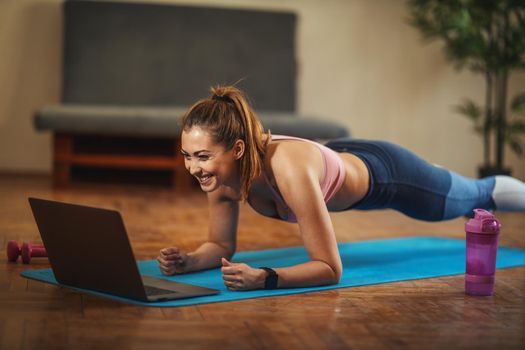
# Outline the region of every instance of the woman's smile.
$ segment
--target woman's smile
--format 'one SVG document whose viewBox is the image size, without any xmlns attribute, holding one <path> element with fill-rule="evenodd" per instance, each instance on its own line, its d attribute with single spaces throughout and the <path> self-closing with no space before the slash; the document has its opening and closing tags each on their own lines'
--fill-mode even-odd
<svg viewBox="0 0 525 350">
<path fill-rule="evenodd" d="M 206 186 L 210 185 L 211 182 L 213 177 L 211 174 L 206 175 L 196 176 L 201 186 Z"/>
</svg>

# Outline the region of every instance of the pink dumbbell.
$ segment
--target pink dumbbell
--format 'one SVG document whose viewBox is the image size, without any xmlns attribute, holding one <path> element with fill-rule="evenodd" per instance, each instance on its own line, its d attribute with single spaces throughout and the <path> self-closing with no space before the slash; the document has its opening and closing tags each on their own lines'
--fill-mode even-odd
<svg viewBox="0 0 525 350">
<path fill-rule="evenodd" d="M 7 253 L 8 261 L 12 262 L 16 262 L 19 256 L 21 254 L 23 263 L 28 264 L 33 257 L 47 257 L 47 253 L 44 246 L 40 244 L 33 244 L 23 243 L 21 247 L 18 242 L 14 241 L 9 241 L 7 245 Z"/>
</svg>

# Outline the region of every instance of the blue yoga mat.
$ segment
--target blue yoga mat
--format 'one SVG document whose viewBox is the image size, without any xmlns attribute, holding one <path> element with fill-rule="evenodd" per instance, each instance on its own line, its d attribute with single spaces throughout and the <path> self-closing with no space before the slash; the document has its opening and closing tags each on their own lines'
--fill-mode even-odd
<svg viewBox="0 0 525 350">
<path fill-rule="evenodd" d="M 246 299 L 308 292 L 409 280 L 461 274 L 465 273 L 465 240 L 430 237 L 411 237 L 338 244 L 344 270 L 340 283 L 335 285 L 305 288 L 245 291 L 235 292 L 227 290 L 223 283 L 220 269 L 216 269 L 176 276 L 165 276 L 160 273 L 156 259 L 138 262 L 140 272 L 144 275 L 203 286 L 220 290 L 220 294 L 179 300 L 147 303 L 102 293 L 79 289 L 77 290 L 103 297 L 133 304 L 156 307 L 171 307 Z M 303 247 L 288 248 L 235 253 L 233 262 L 243 262 L 253 267 L 267 266 L 272 267 L 284 267 L 308 261 L 308 255 Z M 525 265 L 525 250 L 500 246 L 497 257 L 497 268 L 505 268 Z M 25 270 L 20 274 L 24 277 L 58 285 L 51 269 Z"/>
</svg>

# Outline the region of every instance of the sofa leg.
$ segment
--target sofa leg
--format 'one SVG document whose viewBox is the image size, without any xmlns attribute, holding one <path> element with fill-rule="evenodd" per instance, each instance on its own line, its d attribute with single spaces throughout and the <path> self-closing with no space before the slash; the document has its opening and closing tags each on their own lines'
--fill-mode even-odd
<svg viewBox="0 0 525 350">
<path fill-rule="evenodd" d="M 192 176 L 188 172 L 186 168 L 185 169 L 184 159 L 181 154 L 181 145 L 180 138 L 177 138 L 174 143 L 175 149 L 175 153 L 176 165 L 173 171 L 172 183 L 172 187 L 178 191 L 183 192 L 187 192 L 191 190 L 194 186 L 194 180 Z"/>
<path fill-rule="evenodd" d="M 68 161 L 71 157 L 73 150 L 73 139 L 71 135 L 56 133 L 53 138 L 53 151 L 54 155 L 53 176 L 53 185 L 56 187 L 64 187 L 69 185 L 71 181 L 71 163 Z"/>
<path fill-rule="evenodd" d="M 71 180 L 71 166 L 70 166 L 66 164 L 56 163 L 54 164 L 53 175 L 53 186 L 56 187 L 65 187 L 69 185 Z"/>
<path fill-rule="evenodd" d="M 192 176 L 188 173 L 184 167 L 179 167 L 174 170 L 173 181 L 173 188 L 177 189 L 177 191 L 186 192 L 190 191 L 194 186 L 194 181 Z"/>
</svg>

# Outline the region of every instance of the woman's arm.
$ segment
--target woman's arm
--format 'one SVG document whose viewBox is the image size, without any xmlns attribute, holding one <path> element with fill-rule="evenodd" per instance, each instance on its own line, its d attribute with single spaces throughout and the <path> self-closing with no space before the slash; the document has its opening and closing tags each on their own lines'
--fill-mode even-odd
<svg viewBox="0 0 525 350">
<path fill-rule="evenodd" d="M 162 273 L 168 275 L 191 272 L 221 266 L 221 257 L 231 258 L 235 251 L 236 247 L 236 235 L 239 212 L 239 205 L 237 201 L 228 199 L 221 195 L 219 190 L 208 194 L 209 212 L 209 221 L 208 240 L 193 252 L 187 253 L 176 247 L 162 249 L 158 257 L 159 267 Z"/>
<path fill-rule="evenodd" d="M 239 202 L 225 197 L 218 191 L 208 193 L 209 213 L 209 219 L 208 240 L 192 253 L 187 253 L 194 271 L 221 266 L 221 258 L 224 257 L 230 259 L 236 251 L 236 236 L 239 213 Z"/>
<path fill-rule="evenodd" d="M 274 167 L 274 176 L 283 198 L 296 217 L 298 222 L 302 240 L 310 258 L 309 262 L 285 268 L 275 269 L 279 276 L 278 287 L 284 288 L 289 287 L 300 287 L 317 285 L 334 284 L 339 282 L 342 272 L 342 265 L 332 224 L 319 183 L 319 171 L 315 161 L 309 162 L 294 162 L 289 158 L 289 154 L 275 155 L 275 161 L 278 165 Z M 279 167 L 278 164 L 287 164 L 287 167 Z M 310 156 L 302 159 L 313 159 L 311 153 Z M 289 164 L 295 164 L 291 168 Z"/>
<path fill-rule="evenodd" d="M 297 218 L 303 243 L 310 257 L 310 261 L 290 267 L 273 269 L 278 273 L 278 288 L 302 287 L 321 285 L 335 284 L 339 282 L 342 272 L 342 265 L 332 224 L 318 180 L 324 175 L 323 159 L 320 154 L 311 152 L 313 149 L 297 145 L 287 145 L 287 149 L 282 148 L 281 152 L 276 152 L 271 155 L 271 168 L 278 187 L 286 203 L 293 211 Z M 233 263 L 223 259 L 222 273 L 226 286 L 231 290 L 263 289 L 266 274 L 264 270 L 249 266 L 243 263 Z M 306 160 L 298 162 L 297 159 Z"/>
</svg>

